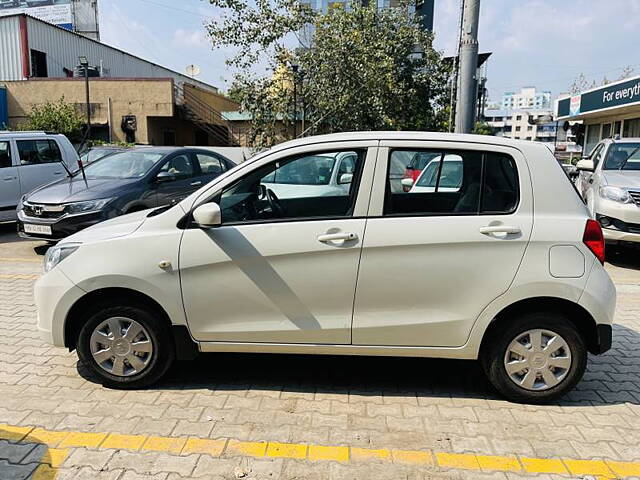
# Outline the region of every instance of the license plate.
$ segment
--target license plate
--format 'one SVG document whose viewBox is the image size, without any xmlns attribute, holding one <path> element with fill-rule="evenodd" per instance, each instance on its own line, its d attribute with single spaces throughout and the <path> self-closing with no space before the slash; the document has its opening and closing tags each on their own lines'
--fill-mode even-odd
<svg viewBox="0 0 640 480">
<path fill-rule="evenodd" d="M 46 235 L 52 235 L 52 230 L 51 226 L 43 225 L 24 224 L 24 232 L 26 233 Z"/>
</svg>

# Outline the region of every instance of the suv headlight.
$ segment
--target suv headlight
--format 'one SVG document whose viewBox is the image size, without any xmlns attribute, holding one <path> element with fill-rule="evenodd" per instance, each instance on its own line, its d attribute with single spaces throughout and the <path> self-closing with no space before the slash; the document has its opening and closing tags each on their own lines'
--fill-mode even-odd
<svg viewBox="0 0 640 480">
<path fill-rule="evenodd" d="M 631 203 L 632 199 L 627 190 L 619 187 L 609 186 L 601 186 L 599 189 L 599 193 L 602 198 L 608 199 L 616 202 L 623 203 Z"/>
<path fill-rule="evenodd" d="M 54 268 L 61 262 L 77 250 L 80 246 L 80 244 L 69 243 L 69 244 L 56 245 L 48 249 L 45 255 L 44 262 L 44 272 L 46 273 L 50 271 Z"/>
<path fill-rule="evenodd" d="M 99 211 L 103 209 L 112 199 L 108 198 L 109 199 L 103 199 L 87 201 L 83 202 L 71 203 L 67 204 L 65 208 L 65 212 L 70 214 L 85 213 Z"/>
</svg>

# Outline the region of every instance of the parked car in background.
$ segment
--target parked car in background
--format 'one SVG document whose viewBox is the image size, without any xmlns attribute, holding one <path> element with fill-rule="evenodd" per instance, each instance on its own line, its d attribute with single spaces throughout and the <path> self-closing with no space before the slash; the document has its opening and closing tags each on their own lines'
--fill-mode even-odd
<svg viewBox="0 0 640 480">
<path fill-rule="evenodd" d="M 19 204 L 20 198 L 37 187 L 68 176 L 70 171 L 77 169 L 78 155 L 70 142 L 64 135 L 41 132 L 0 132 L 0 222 L 16 221 L 16 209 Z"/>
<path fill-rule="evenodd" d="M 612 243 L 623 242 L 640 242 L 640 138 L 627 138 L 623 139 L 605 139 L 595 147 L 589 157 L 578 162 L 577 167 L 580 172 L 577 182 L 577 186 L 589 208 L 591 214 L 602 226 L 606 240 Z"/>
<path fill-rule="evenodd" d="M 458 191 L 461 185 L 463 177 L 463 160 L 459 155 L 451 154 L 446 154 L 442 164 L 440 157 L 431 160 L 423 170 L 421 174 L 415 182 L 412 178 L 403 178 L 402 183 L 403 187 L 411 193 L 415 193 L 434 192 L 438 191 L 443 192 L 449 192 Z"/>
<path fill-rule="evenodd" d="M 37 189 L 22 198 L 18 208 L 18 231 L 21 237 L 57 241 L 92 225 L 123 214 L 176 203 L 215 178 L 235 166 L 229 159 L 205 150 L 174 147 L 141 147 L 107 156 L 89 165 L 69 178 L 65 178 Z"/>
<path fill-rule="evenodd" d="M 413 180 L 414 183 L 421 174 L 426 165 L 434 159 L 434 154 L 430 153 L 418 152 L 413 155 L 410 161 L 405 170 L 404 177 Z M 404 182 L 403 187 L 405 192 L 409 191 L 411 187 L 407 188 Z"/>
<path fill-rule="evenodd" d="M 99 146 L 93 147 L 88 150 L 84 152 L 80 155 L 80 159 L 85 166 L 90 164 L 105 157 L 113 154 L 122 152 L 128 149 L 125 147 L 105 145 L 103 146 Z"/>
<path fill-rule="evenodd" d="M 360 132 L 311 137 L 281 144 L 228 172 L 170 208 L 130 214 L 87 229 L 47 250 L 45 272 L 34 287 L 41 337 L 55 346 L 76 349 L 82 363 L 105 385 L 118 388 L 141 388 L 160 379 L 175 359 L 189 359 L 201 352 L 296 353 L 431 357 L 479 360 L 492 385 L 510 400 L 539 403 L 552 401 L 571 390 L 581 378 L 587 363 L 587 352 L 600 355 L 611 347 L 616 290 L 604 267 L 604 243 L 602 232 L 551 153 L 542 144 L 485 136 L 408 132 Z M 457 189 L 445 191 L 393 192 L 390 178 L 395 155 L 425 153 L 433 158 L 460 157 L 450 164 L 462 175 Z M 355 157 L 352 182 L 347 195 L 299 185 L 299 193 L 281 199 L 264 179 L 297 177 L 303 171 L 323 172 L 344 151 Z"/>
</svg>

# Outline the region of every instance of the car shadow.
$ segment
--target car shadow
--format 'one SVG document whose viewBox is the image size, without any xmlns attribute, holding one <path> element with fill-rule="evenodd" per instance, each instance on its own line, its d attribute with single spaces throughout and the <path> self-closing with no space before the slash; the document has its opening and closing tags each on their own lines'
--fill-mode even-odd
<svg viewBox="0 0 640 480">
<path fill-rule="evenodd" d="M 53 455 L 47 444 L 32 433 L 25 435 L 18 430 L 10 431 L 0 428 L 0 439 L 6 440 L 11 443 L 0 452 L 0 479 L 37 478 L 57 478 L 58 466 L 64 460 L 58 451 Z M 34 473 L 37 469 L 43 469 L 38 471 Z"/>
<path fill-rule="evenodd" d="M 633 246 L 611 246 L 607 245 L 606 250 L 606 261 L 612 265 L 616 266 L 616 267 L 640 270 L 640 248 Z"/>
<path fill-rule="evenodd" d="M 504 400 L 488 382 L 478 362 L 465 360 L 391 357 L 271 354 L 270 354 L 206 353 L 191 361 L 176 362 L 161 382 L 150 390 L 224 390 L 228 391 L 254 389 L 290 392 L 353 394 L 364 396 L 403 396 L 468 398 L 492 400 Z M 640 333 L 621 325 L 614 325 L 613 349 L 601 356 L 590 355 L 586 373 L 576 389 L 555 403 L 559 405 L 581 406 L 610 405 L 625 403 L 640 404 L 640 398 L 621 390 L 621 379 L 625 370 L 640 371 L 640 361 L 635 353 L 635 346 L 640 343 Z M 99 381 L 78 362 L 78 371 L 85 379 L 95 382 Z M 622 369 L 618 358 L 625 358 L 627 363 Z"/>
</svg>

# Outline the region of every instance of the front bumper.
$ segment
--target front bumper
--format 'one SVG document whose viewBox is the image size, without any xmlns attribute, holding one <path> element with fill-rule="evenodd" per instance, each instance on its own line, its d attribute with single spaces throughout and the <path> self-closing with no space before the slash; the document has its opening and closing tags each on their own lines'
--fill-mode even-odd
<svg viewBox="0 0 640 480">
<path fill-rule="evenodd" d="M 110 218 L 107 211 L 90 212 L 85 214 L 67 215 L 57 218 L 40 218 L 27 216 L 21 209 L 18 213 L 18 234 L 20 237 L 39 240 L 56 241 L 61 240 L 86 228 L 106 220 Z M 26 233 L 24 230 L 24 223 L 28 224 L 50 226 L 52 230 L 52 235 Z"/>
<path fill-rule="evenodd" d="M 64 328 L 65 320 L 72 306 L 86 293 L 74 284 L 62 271 L 59 266 L 38 279 L 34 288 L 34 293 L 37 310 L 37 327 L 41 340 L 58 347 L 64 347 Z"/>
</svg>

